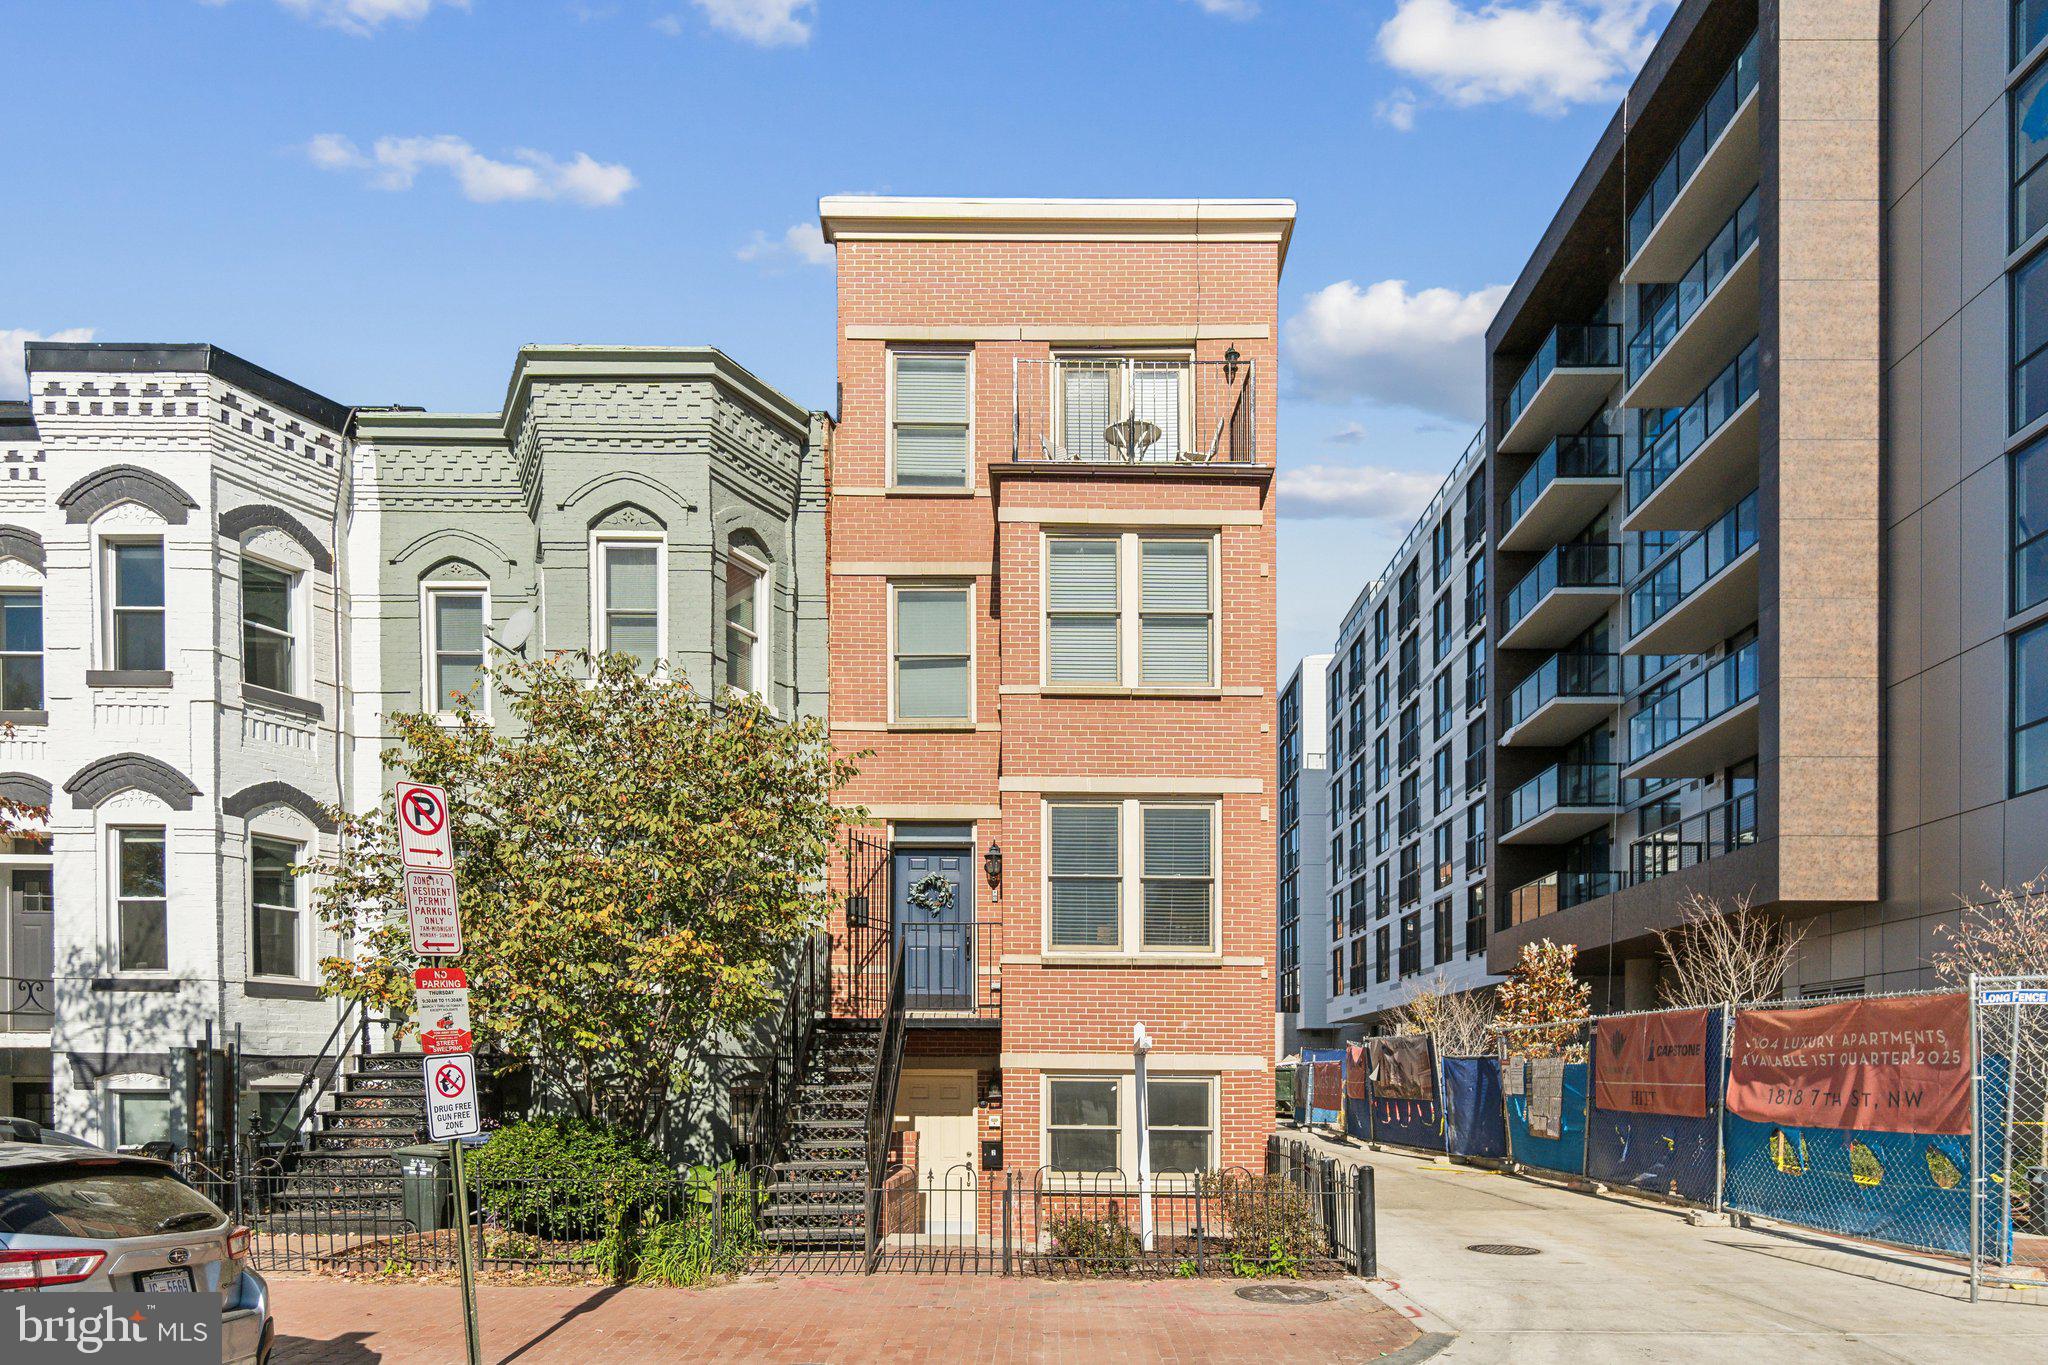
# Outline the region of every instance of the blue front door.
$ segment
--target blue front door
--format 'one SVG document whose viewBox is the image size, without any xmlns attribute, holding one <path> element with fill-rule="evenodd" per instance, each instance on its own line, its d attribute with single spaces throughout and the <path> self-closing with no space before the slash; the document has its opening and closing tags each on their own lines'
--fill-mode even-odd
<svg viewBox="0 0 2048 1365">
<path fill-rule="evenodd" d="M 971 848 L 918 847 L 896 849 L 893 881 L 894 925 L 902 938 L 905 961 L 906 1008 L 915 1011 L 973 1014 L 975 999 L 974 920 L 972 906 Z"/>
</svg>

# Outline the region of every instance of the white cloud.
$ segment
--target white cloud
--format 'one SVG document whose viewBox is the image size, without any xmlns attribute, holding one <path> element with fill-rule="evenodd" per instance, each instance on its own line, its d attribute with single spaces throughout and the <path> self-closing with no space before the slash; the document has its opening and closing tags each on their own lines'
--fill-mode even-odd
<svg viewBox="0 0 2048 1365">
<path fill-rule="evenodd" d="M 1188 0 L 1206 13 L 1232 19 L 1245 20 L 1255 17 L 1260 11 L 1258 0 Z"/>
<path fill-rule="evenodd" d="M 437 3 L 450 8 L 468 9 L 470 0 L 277 0 L 282 7 L 300 17 L 332 27 L 357 36 L 369 36 L 392 20 L 415 23 L 427 16 Z M 219 4 L 221 0 L 207 0 Z"/>
<path fill-rule="evenodd" d="M 36 341 L 86 342 L 94 339 L 94 328 L 68 328 L 45 334 L 34 330 L 0 328 L 0 399 L 17 399 L 27 395 L 24 350 L 25 343 Z"/>
<path fill-rule="evenodd" d="M 1368 429 L 1363 423 L 1350 422 L 1343 425 L 1329 435 L 1326 439 L 1330 444 L 1349 445 L 1362 444 L 1369 439 L 1370 434 Z"/>
<path fill-rule="evenodd" d="M 1417 97 L 1413 91 L 1404 87 L 1377 101 L 1374 115 L 1382 122 L 1402 132 L 1413 131 L 1418 105 Z"/>
<path fill-rule="evenodd" d="M 322 132 L 306 143 L 305 153 L 315 166 L 327 171 L 364 171 L 375 188 L 394 191 L 412 188 L 422 170 L 444 169 L 455 179 L 465 197 L 480 204 L 517 200 L 565 200 L 586 206 L 615 206 L 639 183 L 624 164 L 598 162 L 582 151 L 566 162 L 532 149 L 514 149 L 511 160 L 494 160 L 454 135 L 379 138 L 367 154 L 345 135 Z"/>
<path fill-rule="evenodd" d="M 1457 106 L 1517 100 L 1544 114 L 1559 114 L 1573 104 L 1613 101 L 1654 44 L 1663 15 L 1677 0 L 1398 0 L 1397 9 L 1378 32 L 1379 51 L 1388 64 L 1426 84 Z"/>
<path fill-rule="evenodd" d="M 1281 469 L 1278 480 L 1279 511 L 1284 516 L 1302 519 L 1346 518 L 1386 523 L 1390 528 L 1406 529 L 1425 508 L 1441 483 L 1441 475 L 1397 470 L 1371 465 L 1311 465 Z"/>
<path fill-rule="evenodd" d="M 810 40 L 815 13 L 815 0 L 690 0 L 714 28 L 751 44 L 763 47 L 802 46 Z M 680 32 L 681 25 L 671 17 L 666 25 L 657 19 L 657 27 L 672 35 Z"/>
<path fill-rule="evenodd" d="M 835 254 L 833 246 L 824 240 L 820 226 L 815 223 L 805 222 L 790 226 L 778 237 L 771 238 L 766 232 L 756 229 L 748 242 L 735 253 L 739 260 L 774 268 L 789 263 L 822 266 L 834 264 Z"/>
<path fill-rule="evenodd" d="M 1293 372 L 1309 394 L 1326 402 L 1360 398 L 1475 421 L 1481 412 L 1483 333 L 1506 296 L 1508 285 L 1492 285 L 1467 294 L 1440 287 L 1410 292 L 1404 280 L 1385 280 L 1363 287 L 1344 279 L 1315 292 L 1288 322 L 1284 333 Z"/>
</svg>

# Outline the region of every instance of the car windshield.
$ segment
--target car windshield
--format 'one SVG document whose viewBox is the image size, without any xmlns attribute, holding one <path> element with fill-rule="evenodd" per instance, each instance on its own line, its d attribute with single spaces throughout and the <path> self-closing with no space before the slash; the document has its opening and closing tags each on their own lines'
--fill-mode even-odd
<svg viewBox="0 0 2048 1365">
<path fill-rule="evenodd" d="M 139 1167 L 62 1165 L 0 1169 L 0 1233 L 91 1239 L 123 1239 L 223 1227 L 229 1219 L 217 1206 L 169 1174 Z"/>
</svg>

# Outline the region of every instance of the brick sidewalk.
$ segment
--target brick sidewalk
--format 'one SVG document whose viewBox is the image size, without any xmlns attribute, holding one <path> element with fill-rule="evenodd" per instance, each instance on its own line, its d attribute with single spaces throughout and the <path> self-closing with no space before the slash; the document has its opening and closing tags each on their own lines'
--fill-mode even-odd
<svg viewBox="0 0 2048 1365">
<path fill-rule="evenodd" d="M 1304 1362 L 1370 1362 L 1418 1335 L 1408 1322 L 1350 1279 L 1314 1282 L 1332 1301 L 1305 1305 L 1256 1303 L 1236 1297 L 1241 1281 L 1109 1282 L 883 1275 L 874 1277 L 762 1277 L 704 1290 L 487 1287 L 482 1293 L 485 1359 L 496 1365 L 677 1360 L 981 1365 L 985 1362 Z M 270 1279 L 279 1337 L 275 1365 L 457 1365 L 464 1358 L 459 1299 L 453 1287 L 362 1284 L 278 1275 Z"/>
</svg>

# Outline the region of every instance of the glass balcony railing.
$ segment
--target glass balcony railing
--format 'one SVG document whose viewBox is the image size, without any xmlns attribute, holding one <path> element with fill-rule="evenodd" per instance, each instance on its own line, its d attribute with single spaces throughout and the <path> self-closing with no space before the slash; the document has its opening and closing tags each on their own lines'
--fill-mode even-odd
<svg viewBox="0 0 2048 1365">
<path fill-rule="evenodd" d="M 1754 338 L 1690 404 L 1668 420 L 1654 436 L 1647 439 L 1644 448 L 1628 469 L 1628 505 L 1632 509 L 1641 505 L 1715 434 L 1757 391 L 1759 375 L 1759 340 Z"/>
<path fill-rule="evenodd" d="M 1511 631 L 1543 598 L 1556 589 L 1572 587 L 1619 587 L 1621 554 L 1619 544 L 1604 542 L 1560 544 L 1551 550 L 1510 590 L 1505 607 L 1505 629 Z"/>
<path fill-rule="evenodd" d="M 1621 330 L 1618 324 L 1593 323 L 1581 324 L 1567 323 L 1556 326 L 1545 338 L 1504 401 L 1500 429 L 1503 433 L 1511 428 L 1548 377 L 1558 368 L 1595 368 L 1616 367 L 1621 364 Z"/>
<path fill-rule="evenodd" d="M 1638 381 L 1717 289 L 1757 239 L 1760 188 L 1749 195 L 1679 280 L 1647 292 L 1649 307 L 1628 347 L 1628 376 L 1631 383 Z"/>
<path fill-rule="evenodd" d="M 1758 694 L 1758 644 L 1754 640 L 1637 711 L 1629 721 L 1629 753 L 1637 761 L 1700 729 Z"/>
<path fill-rule="evenodd" d="M 1756 85 L 1758 77 L 1757 38 L 1753 36 L 1708 97 L 1705 107 L 1681 136 L 1677 146 L 1651 180 L 1649 188 L 1630 212 L 1628 226 L 1628 254 L 1632 258 L 1639 252 Z"/>
<path fill-rule="evenodd" d="M 1630 879 L 1637 883 L 1654 880 L 1757 842 L 1757 796 L 1752 790 L 1635 839 L 1630 846 Z"/>
<path fill-rule="evenodd" d="M 1617 477 L 1620 471 L 1620 436 L 1605 434 L 1559 435 L 1548 444 L 1510 492 L 1505 507 L 1505 526 L 1513 527 L 1549 485 L 1558 478 L 1582 478 Z"/>
<path fill-rule="evenodd" d="M 1518 828 L 1548 812 L 1563 807 L 1598 807 L 1616 805 L 1618 785 L 1618 765 L 1611 763 L 1586 763 L 1562 762 L 1551 766 L 1514 790 L 1508 797 L 1507 829 Z"/>
<path fill-rule="evenodd" d="M 1613 696 L 1618 690 L 1619 669 L 1617 656 L 1610 653 L 1562 652 L 1551 656 L 1512 690 L 1508 699 L 1508 726 L 1513 729 L 1550 702 L 1562 698 Z"/>
<path fill-rule="evenodd" d="M 1711 525 L 1685 540 L 1630 592 L 1628 606 L 1629 636 L 1639 635 L 1674 610 L 1758 542 L 1758 494 L 1754 490 Z"/>
<path fill-rule="evenodd" d="M 1550 872 L 1510 892 L 1510 924 L 1518 925 L 1564 909 L 1568 909 L 1621 889 L 1624 882 L 1621 874 L 1606 870 Z"/>
</svg>

